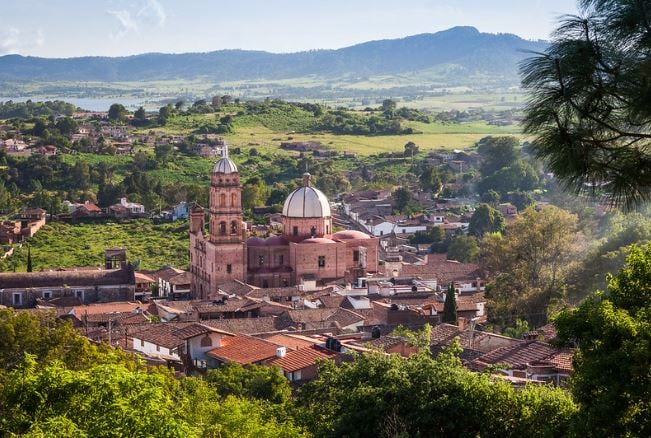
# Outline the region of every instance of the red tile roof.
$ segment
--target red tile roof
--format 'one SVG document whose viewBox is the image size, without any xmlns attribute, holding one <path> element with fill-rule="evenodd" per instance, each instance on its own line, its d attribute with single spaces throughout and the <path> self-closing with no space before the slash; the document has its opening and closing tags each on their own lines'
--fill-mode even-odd
<svg viewBox="0 0 651 438">
<path fill-rule="evenodd" d="M 565 356 L 559 355 L 564 350 L 558 350 L 549 344 L 538 341 L 528 341 L 512 345 L 499 348 L 483 355 L 473 361 L 472 365 L 476 368 L 482 369 L 488 365 L 505 364 L 510 368 L 515 369 L 525 369 L 528 363 L 545 360 L 549 360 L 554 357 L 558 357 L 559 364 L 565 363 Z"/>
<path fill-rule="evenodd" d="M 309 347 L 287 352 L 285 357 L 273 359 L 269 364 L 279 366 L 284 372 L 293 372 L 312 366 L 320 360 L 333 360 L 340 356 L 340 353 L 329 350 L 316 346 Z"/>
<path fill-rule="evenodd" d="M 223 340 L 224 345 L 209 351 L 207 355 L 224 362 L 236 362 L 242 365 L 246 365 L 256 363 L 275 356 L 278 345 L 267 341 L 249 336 L 238 335 Z"/>
</svg>

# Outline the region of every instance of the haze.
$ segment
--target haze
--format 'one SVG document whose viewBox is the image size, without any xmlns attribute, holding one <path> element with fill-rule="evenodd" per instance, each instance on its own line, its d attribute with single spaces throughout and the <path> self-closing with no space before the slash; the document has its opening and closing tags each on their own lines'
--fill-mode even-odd
<svg viewBox="0 0 651 438">
<path fill-rule="evenodd" d="M 408 0 L 397 2 L 390 0 L 334 0 L 328 1 L 300 0 L 244 0 L 233 2 L 194 0 L 183 2 L 168 0 L 51 1 L 39 0 L 4 0 L 2 6 L 3 26 L 0 32 L 0 55 L 16 54 L 50 57 L 68 57 L 90 55 L 116 56 L 150 52 L 178 53 L 183 52 L 199 52 L 234 48 L 264 50 L 274 52 L 290 52 L 323 48 L 338 48 L 370 40 L 399 37 L 442 30 L 459 25 L 476 26 L 481 32 L 512 33 L 528 39 L 547 39 L 559 15 L 577 13 L 575 0 Z"/>
</svg>

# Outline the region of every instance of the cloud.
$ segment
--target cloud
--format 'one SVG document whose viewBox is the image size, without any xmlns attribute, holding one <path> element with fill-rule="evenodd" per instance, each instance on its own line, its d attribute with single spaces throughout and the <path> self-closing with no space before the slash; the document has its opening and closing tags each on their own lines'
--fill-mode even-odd
<svg viewBox="0 0 651 438">
<path fill-rule="evenodd" d="M 40 29 L 33 31 L 22 31 L 19 29 L 12 26 L 0 31 L 0 55 L 13 54 L 19 54 L 28 52 L 34 48 L 43 46 L 45 42 L 44 32 Z"/>
<path fill-rule="evenodd" d="M 165 24 L 167 19 L 167 15 L 165 10 L 161 3 L 157 0 L 147 0 L 143 6 L 139 11 L 137 15 L 142 18 L 147 19 L 154 19 L 159 27 L 163 27 Z"/>
<path fill-rule="evenodd" d="M 118 11 L 107 10 L 108 14 L 116 18 L 119 24 L 119 29 L 115 32 L 111 32 L 109 36 L 113 39 L 118 39 L 124 36 L 130 32 L 138 30 L 138 26 L 136 22 L 132 17 L 130 12 L 126 10 L 116 10 Z"/>
<path fill-rule="evenodd" d="M 130 33 L 137 33 L 143 28 L 154 26 L 163 27 L 167 19 L 167 15 L 165 10 L 161 3 L 157 0 L 144 0 L 139 8 L 135 6 L 129 9 L 113 10 L 107 10 L 106 12 L 118 21 L 119 29 L 109 34 L 110 38 L 115 39 L 119 39 Z"/>
</svg>

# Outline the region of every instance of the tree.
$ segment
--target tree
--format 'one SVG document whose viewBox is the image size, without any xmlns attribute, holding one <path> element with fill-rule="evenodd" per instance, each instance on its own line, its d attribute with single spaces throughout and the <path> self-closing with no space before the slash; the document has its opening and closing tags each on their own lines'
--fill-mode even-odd
<svg viewBox="0 0 651 438">
<path fill-rule="evenodd" d="M 381 109 L 387 119 L 388 118 L 392 118 L 397 107 L 397 104 L 394 100 L 390 99 L 386 99 L 382 101 Z"/>
<path fill-rule="evenodd" d="M 115 103 L 110 106 L 108 113 L 109 120 L 114 121 L 121 121 L 125 118 L 128 113 L 127 109 L 121 104 Z"/>
<path fill-rule="evenodd" d="M 500 194 L 495 191 L 496 190 L 489 189 L 489 190 L 482 194 L 481 197 L 481 201 L 491 206 L 495 206 L 499 203 L 500 199 Z"/>
<path fill-rule="evenodd" d="M 163 164 L 166 164 L 173 159 L 174 153 L 174 147 L 170 144 L 159 144 L 154 147 L 154 151 L 155 155 L 157 161 Z"/>
<path fill-rule="evenodd" d="M 437 168 L 432 166 L 428 166 L 422 173 L 420 177 L 420 181 L 423 188 L 430 191 L 436 193 L 440 191 L 442 186 L 441 178 Z"/>
<path fill-rule="evenodd" d="M 482 204 L 477 207 L 470 220 L 469 227 L 469 233 L 480 238 L 487 232 L 496 232 L 503 233 L 505 229 L 505 219 L 501 212 L 493 208 L 486 204 Z"/>
<path fill-rule="evenodd" d="M 523 318 L 535 326 L 545 323 L 549 306 L 563 297 L 565 280 L 573 268 L 582 249 L 582 235 L 577 230 L 577 216 L 555 206 L 544 206 L 538 211 L 531 207 L 518 216 L 505 235 L 490 233 L 484 235 L 481 251 L 482 255 L 480 259 L 485 269 L 497 275 L 487 286 L 486 295 L 489 318 L 498 325 L 511 326 L 517 317 Z"/>
<path fill-rule="evenodd" d="M 448 247 L 447 259 L 454 260 L 465 263 L 476 261 L 480 251 L 476 239 L 471 236 L 461 235 L 453 238 Z"/>
<path fill-rule="evenodd" d="M 603 194 L 611 202 L 630 208 L 651 199 L 651 175 L 647 171 L 651 166 L 651 83 L 648 79 L 648 69 L 651 64 L 651 40 L 650 36 L 651 8 L 648 1 L 606 0 L 581 0 L 580 5 L 580 16 L 566 16 L 555 32 L 555 37 L 546 51 L 527 60 L 521 66 L 523 87 L 529 91 L 530 102 L 526 109 L 525 132 L 536 136 L 532 148 L 536 156 L 546 160 L 548 167 L 567 188 L 579 193 Z"/>
<path fill-rule="evenodd" d="M 134 122 L 136 122 L 136 124 L 140 125 L 144 124 L 147 120 L 146 117 L 146 113 L 145 109 L 141 106 L 134 113 Z"/>
<path fill-rule="evenodd" d="M 571 390 L 580 407 L 579 428 L 581 433 L 597 436 L 646 436 L 651 428 L 651 406 L 649 399 L 651 388 L 651 279 L 651 244 L 645 248 L 633 247 L 624 267 L 618 275 L 610 278 L 607 292 L 588 297 L 578 308 L 564 310 L 555 319 L 559 340 L 579 348 L 573 359 L 574 370 L 571 379 Z"/>
<path fill-rule="evenodd" d="M 251 209 L 260 206 L 265 205 L 267 199 L 269 195 L 269 190 L 262 179 L 256 177 L 252 177 L 243 185 L 241 194 L 242 198 L 242 207 L 246 209 Z"/>
<path fill-rule="evenodd" d="M 167 122 L 169 118 L 173 115 L 174 111 L 174 107 L 170 104 L 167 105 L 159 108 L 158 123 L 163 126 L 166 125 Z"/>
<path fill-rule="evenodd" d="M 33 267 L 31 253 L 31 248 L 28 244 L 27 248 L 28 252 L 27 257 L 27 265 L 26 270 L 27 272 L 31 272 L 33 271 Z"/>
<path fill-rule="evenodd" d="M 487 137 L 481 140 L 477 151 L 482 155 L 483 159 L 480 169 L 481 174 L 485 177 L 493 174 L 503 168 L 508 167 L 514 164 L 518 157 L 516 149 L 520 143 L 516 137 Z"/>
<path fill-rule="evenodd" d="M 447 289 L 442 320 L 443 323 L 457 324 L 457 315 L 456 292 L 453 283 L 450 283 Z"/>
<path fill-rule="evenodd" d="M 418 153 L 419 151 L 419 147 L 414 142 L 410 141 L 404 145 L 404 151 L 403 156 L 406 157 L 412 157 Z"/>
<path fill-rule="evenodd" d="M 79 128 L 78 124 L 75 120 L 70 117 L 64 117 L 57 121 L 55 126 L 61 135 L 66 136 L 70 136 L 77 133 Z"/>
<path fill-rule="evenodd" d="M 409 191 L 404 187 L 400 187 L 394 191 L 393 194 L 394 208 L 400 212 L 404 211 L 411 199 L 411 195 Z"/>
<path fill-rule="evenodd" d="M 336 365 L 329 361 L 323 364 L 316 379 L 300 388 L 297 401 L 301 414 L 300 418 L 310 433 L 318 437 L 345 436 L 349 437 L 464 436 L 500 437 L 505 436 L 568 436 L 576 408 L 565 390 L 547 386 L 527 385 L 520 389 L 515 389 L 503 379 L 495 379 L 484 373 L 473 373 L 464 368 L 456 354 L 461 350 L 456 341 L 433 360 L 427 351 L 405 358 L 395 354 L 368 353 L 356 356 L 354 360 Z M 463 412 L 462 417 L 452 416 L 451 412 Z"/>
<path fill-rule="evenodd" d="M 278 368 L 274 367 L 253 365 L 246 368 L 237 363 L 231 362 L 216 369 L 207 371 L 206 380 L 211 383 L 222 397 L 233 396 L 258 399 L 263 400 L 276 404 L 281 404 L 287 402 L 291 394 L 291 389 L 286 378 L 282 374 Z"/>
</svg>

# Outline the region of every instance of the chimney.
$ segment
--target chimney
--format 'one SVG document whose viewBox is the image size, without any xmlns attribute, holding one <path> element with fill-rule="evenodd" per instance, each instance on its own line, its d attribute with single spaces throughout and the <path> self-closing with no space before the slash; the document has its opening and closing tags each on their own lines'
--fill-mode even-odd
<svg viewBox="0 0 651 438">
<path fill-rule="evenodd" d="M 462 317 L 459 317 L 458 320 L 458 327 L 460 331 L 464 331 L 466 327 L 466 318 Z"/>
<path fill-rule="evenodd" d="M 278 346 L 276 350 L 276 357 L 281 358 L 285 357 L 286 355 L 286 347 L 284 346 Z"/>
</svg>

